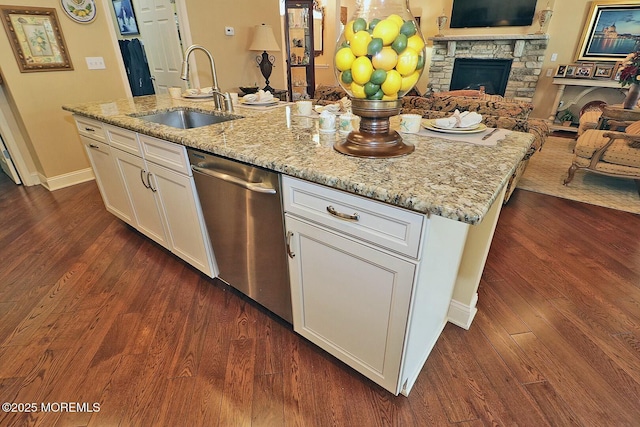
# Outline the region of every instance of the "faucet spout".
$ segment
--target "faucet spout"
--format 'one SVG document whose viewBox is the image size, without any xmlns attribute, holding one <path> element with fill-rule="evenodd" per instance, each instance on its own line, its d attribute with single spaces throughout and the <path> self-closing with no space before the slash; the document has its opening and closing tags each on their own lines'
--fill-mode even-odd
<svg viewBox="0 0 640 427">
<path fill-rule="evenodd" d="M 201 50 L 206 54 L 210 62 L 212 81 L 213 86 L 212 87 L 216 109 L 221 110 L 223 104 L 227 110 L 231 105 L 230 111 L 232 111 L 231 103 L 226 103 L 227 94 L 221 92 L 218 85 L 216 69 L 214 59 L 211 53 L 207 49 L 200 45 L 195 44 L 190 46 L 185 50 L 180 79 L 187 81 L 189 80 L 189 63 L 188 61 L 191 54 L 196 50 Z M 223 102 L 220 101 L 222 97 Z"/>
</svg>

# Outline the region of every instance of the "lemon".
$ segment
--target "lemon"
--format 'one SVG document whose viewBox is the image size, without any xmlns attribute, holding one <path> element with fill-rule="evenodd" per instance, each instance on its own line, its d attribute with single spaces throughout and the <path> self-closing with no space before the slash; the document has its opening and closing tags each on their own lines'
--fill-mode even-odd
<svg viewBox="0 0 640 427">
<path fill-rule="evenodd" d="M 344 31 L 344 34 L 346 41 L 351 42 L 352 39 L 355 33 L 354 28 L 353 30 L 354 21 L 351 21 L 346 24 Z"/>
<path fill-rule="evenodd" d="M 366 30 L 362 30 L 355 33 L 351 42 L 351 49 L 353 53 L 356 57 L 361 56 L 367 55 L 368 48 L 369 44 L 372 40 L 371 36 Z"/>
<path fill-rule="evenodd" d="M 403 18 L 396 14 L 390 14 L 386 19 L 390 20 L 394 22 L 395 22 L 399 29 L 400 28 L 401 28 L 405 22 Z"/>
<path fill-rule="evenodd" d="M 424 49 L 425 45 L 424 41 L 422 39 L 418 34 L 415 34 L 407 39 L 407 47 L 412 49 L 416 52 L 420 52 Z"/>
<path fill-rule="evenodd" d="M 356 33 L 367 29 L 367 25 L 366 21 L 362 18 L 357 18 L 353 23 L 353 32 Z"/>
<path fill-rule="evenodd" d="M 402 78 L 400 90 L 402 92 L 408 92 L 417 82 L 420 76 L 420 72 L 419 71 L 415 71 L 415 72 L 407 76 L 403 77 Z"/>
<path fill-rule="evenodd" d="M 402 76 L 407 76 L 411 74 L 416 70 L 418 62 L 418 55 L 416 51 L 410 48 L 408 48 L 398 56 L 398 60 L 397 64 L 395 68 Z"/>
<path fill-rule="evenodd" d="M 384 46 L 389 46 L 395 40 L 398 35 L 400 31 L 400 27 L 397 23 L 392 20 L 388 19 L 384 19 L 377 24 L 373 30 L 373 38 L 382 38 Z"/>
<path fill-rule="evenodd" d="M 385 95 L 390 96 L 396 95 L 400 89 L 402 82 L 402 77 L 399 72 L 395 70 L 390 70 L 387 74 L 385 81 L 381 86 L 381 88 Z"/>
<path fill-rule="evenodd" d="M 383 46 L 383 44 L 382 39 L 378 38 L 372 38 L 367 48 L 367 54 L 373 56 L 374 56 L 382 50 Z"/>
<path fill-rule="evenodd" d="M 344 47 L 339 49 L 335 56 L 335 64 L 336 68 L 340 71 L 345 71 L 350 69 L 353 63 L 356 58 L 352 51 L 350 47 Z"/>
<path fill-rule="evenodd" d="M 371 62 L 367 56 L 362 56 L 355 59 L 351 67 L 352 76 L 354 82 L 360 85 L 363 85 L 369 81 L 374 69 Z"/>
<path fill-rule="evenodd" d="M 393 42 L 391 46 L 399 55 L 401 53 L 406 49 L 407 45 L 407 39 L 406 35 L 402 34 L 399 34 Z"/>
<path fill-rule="evenodd" d="M 396 52 L 390 47 L 383 47 L 381 51 L 372 58 L 372 63 L 376 70 L 381 69 L 387 71 L 391 70 L 396 67 L 398 56 Z"/>
<path fill-rule="evenodd" d="M 396 93 L 392 95 L 387 95 L 385 94 L 382 98 L 382 100 L 397 100 L 398 98 L 398 94 Z"/>
<path fill-rule="evenodd" d="M 355 82 L 351 84 L 351 90 L 355 98 L 359 98 L 362 99 L 366 98 L 366 95 L 364 90 L 364 86 Z"/>
</svg>

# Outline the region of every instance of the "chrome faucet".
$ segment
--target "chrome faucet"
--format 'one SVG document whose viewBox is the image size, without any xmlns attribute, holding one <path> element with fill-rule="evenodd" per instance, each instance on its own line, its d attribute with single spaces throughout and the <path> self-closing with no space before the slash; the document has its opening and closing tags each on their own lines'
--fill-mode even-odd
<svg viewBox="0 0 640 427">
<path fill-rule="evenodd" d="M 219 90 L 216 71 L 214 60 L 212 54 L 207 49 L 200 45 L 190 45 L 184 53 L 184 59 L 182 65 L 181 79 L 189 82 L 189 65 L 188 61 L 189 57 L 194 50 L 201 50 L 209 57 L 213 84 L 212 89 L 216 110 L 221 111 L 233 112 L 233 105 L 230 94 L 227 92 L 224 93 Z"/>
</svg>

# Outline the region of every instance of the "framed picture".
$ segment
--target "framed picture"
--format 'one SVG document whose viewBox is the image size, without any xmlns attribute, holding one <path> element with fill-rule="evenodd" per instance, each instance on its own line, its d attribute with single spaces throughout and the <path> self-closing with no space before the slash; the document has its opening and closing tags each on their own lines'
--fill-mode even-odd
<svg viewBox="0 0 640 427">
<path fill-rule="evenodd" d="M 615 65 L 609 64 L 596 64 L 594 68 L 593 77 L 596 78 L 602 78 L 611 79 Z"/>
<path fill-rule="evenodd" d="M 575 73 L 577 65 L 578 64 L 571 64 L 566 66 L 565 76 L 563 77 L 575 77 Z"/>
<path fill-rule="evenodd" d="M 565 77 L 567 70 L 568 65 L 559 65 L 556 71 L 555 76 L 556 77 Z"/>
<path fill-rule="evenodd" d="M 591 78 L 593 75 L 594 68 L 594 64 L 586 63 L 582 63 L 584 64 L 577 64 L 576 67 L 574 77 L 581 78 Z"/>
<path fill-rule="evenodd" d="M 132 35 L 136 35 L 140 34 L 131 0 L 112 0 L 112 3 L 118 24 L 119 31 L 122 36 Z"/>
<path fill-rule="evenodd" d="M 4 6 L 0 6 L 3 24 L 21 72 L 56 71 L 73 70 L 73 68 L 54 8 Z"/>
<path fill-rule="evenodd" d="M 618 61 L 615 65 L 612 74 L 611 78 L 614 80 L 619 82 L 621 73 L 624 68 L 623 63 L 622 61 Z"/>
<path fill-rule="evenodd" d="M 636 43 L 640 40 L 640 0 L 630 0 L 617 2 L 610 0 L 596 0 L 591 2 L 584 29 L 576 54 L 576 60 L 607 61 L 615 62 L 623 59 L 631 52 L 635 50 Z"/>
</svg>

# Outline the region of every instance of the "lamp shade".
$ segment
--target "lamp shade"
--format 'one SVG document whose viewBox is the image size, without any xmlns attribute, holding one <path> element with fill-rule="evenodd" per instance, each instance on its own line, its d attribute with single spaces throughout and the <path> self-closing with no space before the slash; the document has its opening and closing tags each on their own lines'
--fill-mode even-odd
<svg viewBox="0 0 640 427">
<path fill-rule="evenodd" d="M 276 41 L 271 25 L 261 24 L 263 25 L 256 25 L 254 28 L 254 33 L 252 41 L 249 50 L 256 51 L 280 51 L 279 45 Z"/>
</svg>

